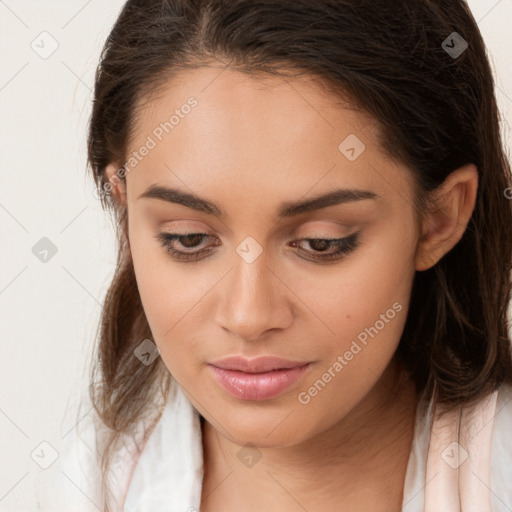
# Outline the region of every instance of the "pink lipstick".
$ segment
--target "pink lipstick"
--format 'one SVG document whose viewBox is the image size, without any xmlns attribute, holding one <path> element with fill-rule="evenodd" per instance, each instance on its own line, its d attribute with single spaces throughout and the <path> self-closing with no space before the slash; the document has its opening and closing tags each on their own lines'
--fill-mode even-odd
<svg viewBox="0 0 512 512">
<path fill-rule="evenodd" d="M 225 390 L 235 397 L 240 399 L 261 401 L 275 397 L 301 378 L 310 366 L 311 362 L 303 361 L 293 361 L 271 356 L 265 356 L 250 360 L 239 356 L 234 356 L 215 361 L 209 364 L 214 378 Z"/>
</svg>

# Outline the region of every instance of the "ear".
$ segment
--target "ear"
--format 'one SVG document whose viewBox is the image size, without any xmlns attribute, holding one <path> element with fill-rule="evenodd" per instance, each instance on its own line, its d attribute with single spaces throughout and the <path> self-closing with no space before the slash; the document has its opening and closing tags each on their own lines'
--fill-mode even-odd
<svg viewBox="0 0 512 512">
<path fill-rule="evenodd" d="M 126 185 L 126 180 L 123 173 L 124 171 L 121 167 L 111 163 L 106 166 L 105 171 L 105 176 L 107 181 L 110 185 L 109 187 L 115 200 L 122 205 L 126 205 L 127 200 Z M 122 180 L 120 176 L 123 176 Z"/>
<path fill-rule="evenodd" d="M 458 243 L 464 233 L 475 206 L 478 184 L 478 172 L 475 164 L 466 164 L 451 173 L 440 186 L 431 193 L 435 206 L 433 211 L 428 212 L 423 223 L 422 237 L 419 242 L 416 257 L 416 270 L 425 270 L 433 266 Z"/>
</svg>

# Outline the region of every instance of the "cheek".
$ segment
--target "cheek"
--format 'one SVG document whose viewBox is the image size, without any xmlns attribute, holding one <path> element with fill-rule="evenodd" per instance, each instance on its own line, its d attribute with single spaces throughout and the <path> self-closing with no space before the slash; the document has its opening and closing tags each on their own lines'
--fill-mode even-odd
<svg viewBox="0 0 512 512">
<path fill-rule="evenodd" d="M 324 344 L 317 345 L 317 354 L 321 354 L 321 359 L 315 371 L 299 390 L 297 398 L 300 404 L 305 407 L 309 415 L 320 417 L 328 412 L 333 417 L 343 417 L 370 391 L 386 369 L 398 346 L 406 320 L 414 271 L 408 272 L 404 269 L 405 261 L 381 252 L 379 257 L 373 255 L 372 259 L 353 266 L 350 273 L 340 272 L 339 278 L 332 277 L 323 283 L 311 284 L 310 291 L 314 311 L 331 330 L 330 343 L 323 335 Z"/>
<path fill-rule="evenodd" d="M 175 331 L 174 327 L 183 315 L 183 310 L 188 303 L 187 294 L 188 288 L 184 286 L 180 272 L 179 267 L 170 263 L 164 249 L 158 246 L 158 241 L 150 239 L 150 236 L 141 236 L 135 229 L 130 235 L 130 244 L 133 263 L 138 289 L 144 311 L 158 348 L 162 350 L 161 343 L 162 339 L 171 335 Z"/>
<path fill-rule="evenodd" d="M 378 328 L 385 322 L 385 330 L 399 336 L 404 325 L 415 272 L 413 254 L 413 247 L 408 239 L 395 235 L 401 231 L 395 228 L 393 233 L 381 233 L 365 240 L 363 245 L 338 265 L 327 267 L 308 267 L 302 274 L 300 279 L 288 277 L 294 285 L 294 291 L 330 332 L 342 345 L 378 322 Z M 385 316 L 380 323 L 381 315 Z"/>
<path fill-rule="evenodd" d="M 195 266 L 173 262 L 163 247 L 149 236 L 141 237 L 134 231 L 130 241 L 133 262 L 137 285 L 145 315 L 153 335 L 153 340 L 160 352 L 163 361 L 171 373 L 178 379 L 193 367 L 202 363 L 205 341 L 198 335 L 199 323 L 198 315 L 206 309 L 213 311 L 209 295 L 219 277 L 207 271 L 199 272 Z M 203 278 L 197 278 L 200 273 Z"/>
<path fill-rule="evenodd" d="M 165 249 L 155 237 L 156 231 L 149 226 L 145 226 L 143 222 L 136 215 L 129 219 L 129 232 L 131 253 L 138 289 L 146 316 L 154 335 L 158 337 L 170 329 L 178 321 L 181 311 L 187 302 L 187 294 L 192 288 L 184 286 L 185 278 L 180 266 L 172 262 Z"/>
</svg>

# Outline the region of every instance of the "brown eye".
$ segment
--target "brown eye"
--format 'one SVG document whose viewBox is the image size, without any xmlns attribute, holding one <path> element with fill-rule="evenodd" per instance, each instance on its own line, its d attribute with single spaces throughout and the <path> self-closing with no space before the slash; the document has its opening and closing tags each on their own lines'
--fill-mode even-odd
<svg viewBox="0 0 512 512">
<path fill-rule="evenodd" d="M 185 247 L 189 248 L 197 246 L 197 244 L 201 242 L 205 235 L 201 234 L 191 234 L 189 235 L 181 235 L 177 238 L 181 244 Z"/>
<path fill-rule="evenodd" d="M 177 234 L 161 233 L 157 237 L 160 242 L 171 256 L 177 259 L 186 260 L 197 260 L 204 252 L 210 252 L 209 248 L 192 251 L 182 251 L 176 248 L 176 242 L 179 242 L 180 245 L 185 248 L 195 248 L 205 239 L 212 238 L 210 235 L 203 233 Z"/>
<path fill-rule="evenodd" d="M 338 259 L 351 252 L 358 246 L 359 233 L 354 233 L 348 237 L 342 238 L 306 238 L 299 241 L 300 242 L 307 242 L 312 249 L 312 251 L 303 249 L 299 246 L 299 251 L 306 252 L 314 258 L 320 260 L 333 260 Z M 331 247 L 335 247 L 334 251 L 323 254 Z M 297 245 L 297 242 L 293 242 L 294 246 Z"/>
</svg>

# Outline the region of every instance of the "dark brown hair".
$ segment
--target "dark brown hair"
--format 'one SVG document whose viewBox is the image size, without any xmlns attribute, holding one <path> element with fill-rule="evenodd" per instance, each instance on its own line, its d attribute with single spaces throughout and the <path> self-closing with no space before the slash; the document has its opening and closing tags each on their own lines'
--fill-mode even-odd
<svg viewBox="0 0 512 512">
<path fill-rule="evenodd" d="M 88 161 L 104 208 L 112 210 L 119 243 L 117 267 L 104 304 L 91 377 L 90 397 L 100 419 L 112 432 L 101 462 L 106 473 L 115 440 L 143 416 L 151 414 L 157 419 L 168 392 L 171 376 L 159 357 L 155 363 L 145 367 L 134 355 L 135 347 L 152 336 L 137 289 L 127 236 L 126 210 L 107 192 L 105 170 L 107 164 L 126 162 L 127 144 L 134 132 L 140 105 L 182 70 L 222 62 L 234 69 L 253 76 L 313 76 L 339 98 L 350 98 L 353 105 L 374 117 L 382 131 L 382 146 L 392 158 L 408 164 L 416 185 L 414 204 L 419 220 L 432 205 L 429 195 L 453 170 L 469 162 L 478 167 L 479 181 L 475 208 L 463 237 L 450 252 L 428 270 L 416 272 L 407 320 L 395 357 L 411 374 L 417 388 L 451 406 L 473 403 L 512 379 L 511 345 L 507 328 L 507 307 L 510 300 L 512 256 L 512 209 L 504 191 L 511 186 L 511 172 L 501 137 L 493 76 L 482 36 L 465 0 L 278 0 L 264 1 L 226 0 L 128 0 L 124 6 L 106 42 L 95 77 L 94 99 L 88 138 Z M 460 56 L 449 53 L 454 31 L 469 44 Z"/>
</svg>

